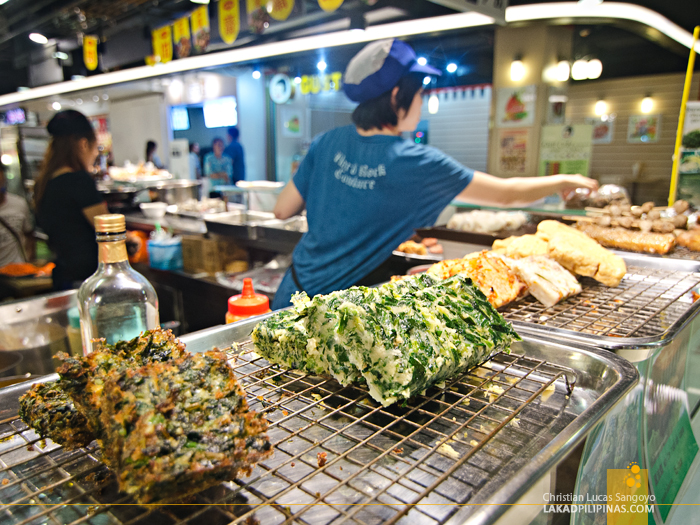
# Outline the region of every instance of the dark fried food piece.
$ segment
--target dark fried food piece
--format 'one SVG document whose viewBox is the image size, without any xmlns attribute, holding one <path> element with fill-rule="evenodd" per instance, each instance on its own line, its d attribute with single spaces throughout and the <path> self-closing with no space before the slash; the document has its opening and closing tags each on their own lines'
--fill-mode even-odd
<svg viewBox="0 0 700 525">
<path fill-rule="evenodd" d="M 113 369 L 104 385 L 101 417 L 104 439 L 103 451 L 110 456 L 110 463 L 117 467 L 120 490 L 135 496 L 139 503 L 163 503 L 175 501 L 251 471 L 253 463 L 271 455 L 272 449 L 266 434 L 267 422 L 261 415 L 248 410 L 245 394 L 228 364 L 224 353 L 214 351 L 203 354 L 188 355 L 174 360 L 150 363 L 140 368 Z"/>
<path fill-rule="evenodd" d="M 324 467 L 327 461 L 327 453 L 325 452 L 318 452 L 317 455 L 317 463 L 319 468 L 320 468 Z"/>
<path fill-rule="evenodd" d="M 86 446 L 96 438 L 88 429 L 86 419 L 75 407 L 72 401 L 56 383 L 48 383 L 46 384 L 36 384 L 24 395 L 19 400 L 20 407 L 19 412 L 20 418 L 43 438 L 49 438 L 66 449 L 71 450 Z"/>
<path fill-rule="evenodd" d="M 100 418 L 103 386 L 108 374 L 112 371 L 121 371 L 129 367 L 139 367 L 151 362 L 160 362 L 180 358 L 187 353 L 183 344 L 175 338 L 170 330 L 157 329 L 145 332 L 130 341 L 121 341 L 113 345 L 108 345 L 101 341 L 92 353 L 85 357 L 77 357 L 60 354 L 56 356 L 64 362 L 58 371 L 61 378 L 59 384 L 74 402 L 76 407 L 86 417 L 89 430 L 99 439 L 104 438 Z"/>
</svg>

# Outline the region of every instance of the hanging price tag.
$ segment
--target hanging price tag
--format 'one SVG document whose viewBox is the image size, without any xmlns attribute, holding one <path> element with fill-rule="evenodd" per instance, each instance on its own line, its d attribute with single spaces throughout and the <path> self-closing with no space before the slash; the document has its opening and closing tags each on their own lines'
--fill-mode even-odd
<svg viewBox="0 0 700 525">
<path fill-rule="evenodd" d="M 83 48 L 84 64 L 88 70 L 93 71 L 97 68 L 98 64 L 98 57 L 97 50 L 98 38 L 95 36 L 87 36 L 87 35 L 83 37 Z"/>
<path fill-rule="evenodd" d="M 338 9 L 342 4 L 344 0 L 318 0 L 318 3 L 322 10 L 328 12 L 332 12 Z"/>
<path fill-rule="evenodd" d="M 199 53 L 206 51 L 210 41 L 210 29 L 208 9 L 208 5 L 204 5 L 194 10 L 191 16 L 192 31 L 194 39 L 194 48 Z"/>
<path fill-rule="evenodd" d="M 294 7 L 294 0 L 267 0 L 266 5 L 266 9 L 270 16 L 274 19 L 280 21 L 286 20 L 289 16 L 291 12 Z"/>
<path fill-rule="evenodd" d="M 240 22 L 239 5 L 238 0 L 219 0 L 219 30 L 222 40 L 227 44 L 232 44 L 235 40 L 238 34 L 240 27 Z"/>
<path fill-rule="evenodd" d="M 189 18 L 186 16 L 175 21 L 173 25 L 173 39 L 175 44 L 176 54 L 178 58 L 183 58 L 189 56 L 191 51 L 191 40 Z"/>
</svg>

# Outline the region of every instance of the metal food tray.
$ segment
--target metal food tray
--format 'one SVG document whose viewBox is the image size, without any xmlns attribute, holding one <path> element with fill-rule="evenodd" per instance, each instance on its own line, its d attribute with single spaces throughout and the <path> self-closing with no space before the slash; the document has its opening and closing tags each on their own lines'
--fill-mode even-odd
<svg viewBox="0 0 700 525">
<path fill-rule="evenodd" d="M 700 285 L 700 262 L 654 257 L 643 255 L 618 252 L 627 264 L 627 272 L 618 287 L 608 287 L 590 278 L 581 278 L 583 292 L 548 308 L 530 296 L 499 309 L 505 318 L 512 322 L 517 331 L 553 336 L 584 344 L 607 348 L 613 350 L 666 343 L 676 337 L 696 315 L 700 306 L 700 301 L 696 301 Z"/>
<path fill-rule="evenodd" d="M 270 425 L 268 433 L 275 450 L 273 457 L 259 464 L 248 478 L 234 480 L 202 492 L 183 505 L 142 507 L 116 490 L 116 483 L 102 463 L 96 445 L 70 452 L 40 438 L 17 418 L 18 397 L 28 389 L 27 383 L 0 390 L 0 522 L 7 524 L 124 524 L 183 523 L 340 524 L 415 523 L 490 524 L 508 509 L 504 504 L 515 502 L 537 481 L 553 468 L 638 381 L 637 370 L 623 359 L 609 352 L 530 337 L 514 346 L 512 355 L 499 353 L 485 363 L 401 405 L 384 408 L 370 399 L 364 386 L 343 387 L 333 380 L 280 369 L 252 353 L 248 342 L 231 351 L 234 371 L 247 391 L 250 408 L 265 413 Z M 204 331 L 181 339 L 196 353 L 247 339 L 257 319 Z M 325 466 L 319 460 L 319 453 L 325 453 Z"/>
<path fill-rule="evenodd" d="M 650 254 L 646 253 L 642 255 L 652 257 L 656 257 L 668 259 L 676 259 L 696 261 L 700 261 L 700 252 L 692 251 L 686 247 L 677 245 L 668 253 L 663 255 L 657 254 Z M 610 250 L 621 256 L 636 252 L 625 251 L 617 249 Z"/>
</svg>

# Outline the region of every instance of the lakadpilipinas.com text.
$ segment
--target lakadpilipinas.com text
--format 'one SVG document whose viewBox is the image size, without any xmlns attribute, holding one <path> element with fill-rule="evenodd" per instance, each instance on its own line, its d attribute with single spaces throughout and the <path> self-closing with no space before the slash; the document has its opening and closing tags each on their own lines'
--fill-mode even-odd
<svg viewBox="0 0 700 525">
<path fill-rule="evenodd" d="M 655 495 L 640 495 L 621 494 L 595 495 L 557 494 L 545 493 L 543 497 L 544 501 L 544 513 L 589 513 L 593 514 L 602 513 L 634 513 L 647 514 L 654 511 Z"/>
</svg>

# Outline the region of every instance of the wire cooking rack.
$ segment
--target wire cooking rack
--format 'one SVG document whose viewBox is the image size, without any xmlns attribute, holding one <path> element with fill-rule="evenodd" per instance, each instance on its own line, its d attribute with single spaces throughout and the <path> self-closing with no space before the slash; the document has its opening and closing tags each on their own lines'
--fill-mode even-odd
<svg viewBox="0 0 700 525">
<path fill-rule="evenodd" d="M 700 284 L 700 274 L 666 269 L 630 266 L 618 287 L 608 287 L 588 278 L 581 279 L 583 292 L 548 309 L 530 295 L 499 310 L 509 321 L 520 321 L 602 336 L 631 337 L 654 337 L 662 335 L 690 309 L 694 301 L 693 289 Z"/>
<path fill-rule="evenodd" d="M 444 523 L 476 495 L 480 498 L 495 490 L 488 482 L 500 473 L 515 472 L 541 450 L 543 436 L 576 419 L 567 409 L 576 377 L 574 370 L 522 355 L 498 353 L 481 365 L 413 399 L 404 406 L 382 407 L 370 398 L 365 388 L 354 385 L 343 387 L 335 381 L 281 369 L 256 355 L 249 341 L 231 352 L 231 364 L 246 390 L 251 409 L 264 412 L 270 423 L 268 434 L 274 446 L 274 456 L 256 466 L 250 477 L 227 482 L 202 492 L 183 505 L 144 508 L 118 492 L 114 478 L 101 462 L 97 445 L 69 452 L 49 441 L 44 441 L 13 414 L 0 422 L 0 521 L 4 524 L 190 524 L 316 524 Z"/>
<path fill-rule="evenodd" d="M 686 247 L 676 245 L 667 256 L 667 257 L 675 259 L 679 259 L 700 261 L 700 252 L 692 251 Z"/>
</svg>

